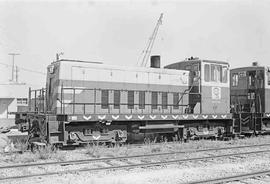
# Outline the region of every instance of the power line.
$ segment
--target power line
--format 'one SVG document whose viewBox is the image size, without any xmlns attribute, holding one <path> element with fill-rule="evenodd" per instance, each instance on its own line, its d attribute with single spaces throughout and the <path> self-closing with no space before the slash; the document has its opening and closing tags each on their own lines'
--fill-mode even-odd
<svg viewBox="0 0 270 184">
<path fill-rule="evenodd" d="M 26 71 L 40 74 L 45 75 L 47 74 L 44 72 L 35 71 L 30 69 L 19 67 L 20 69 Z"/>
<path fill-rule="evenodd" d="M 17 67 L 21 70 L 22 70 L 30 72 L 39 74 L 46 75 L 46 73 L 45 72 L 35 71 L 27 68 L 19 67 Z M 0 61 L 0 64 L 5 66 L 7 67 L 11 67 L 13 66 L 8 64 L 2 63 Z"/>
</svg>

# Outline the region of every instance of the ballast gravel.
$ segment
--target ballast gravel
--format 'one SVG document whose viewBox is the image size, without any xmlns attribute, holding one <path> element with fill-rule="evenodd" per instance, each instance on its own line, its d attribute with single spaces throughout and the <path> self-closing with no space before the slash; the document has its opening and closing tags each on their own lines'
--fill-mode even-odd
<svg viewBox="0 0 270 184">
<path fill-rule="evenodd" d="M 47 177 L 39 177 L 1 182 L 2 183 L 10 183 L 14 184 L 25 183 L 29 184 L 46 183 L 71 183 L 82 184 L 86 183 L 93 184 L 142 184 L 153 184 L 151 183 L 159 184 L 163 184 L 168 183 L 172 184 L 177 183 L 184 183 L 212 178 L 224 177 L 225 176 L 240 174 L 246 173 L 258 170 L 266 169 L 270 168 L 270 153 L 265 154 L 251 155 L 244 158 L 236 159 L 237 162 L 233 162 L 229 159 L 222 159 L 207 161 L 201 161 L 196 164 L 182 163 L 178 163 L 170 165 L 165 166 L 148 167 L 125 170 L 106 171 L 94 172 L 86 172 L 58 175 L 51 176 Z"/>
<path fill-rule="evenodd" d="M 176 183 L 178 184 L 207 179 L 246 173 L 266 169 L 270 169 L 270 153 L 255 154 L 233 157 L 218 158 L 196 161 L 178 163 L 167 165 L 163 165 L 152 167 L 134 168 L 130 169 L 112 170 L 108 170 L 92 172 L 75 172 L 68 174 L 61 174 L 57 175 L 13 180 L 0 181 L 0 183 L 20 184 L 55 183 L 60 183 L 82 184 L 86 183 L 93 184 L 150 184 L 154 183 L 159 184 Z M 233 140 L 227 142 L 217 141 L 208 141 L 204 140 L 187 143 L 182 143 L 154 145 L 148 145 L 137 147 L 129 146 L 109 149 L 101 147 L 97 149 L 94 153 L 99 155 L 100 157 L 144 154 L 165 152 L 176 151 L 184 151 L 211 148 L 226 147 L 244 145 L 250 145 L 268 143 L 270 142 L 270 136 L 266 136 L 257 138 Z M 0 161 L 0 165 L 36 162 L 43 162 L 80 159 L 93 158 L 91 150 L 77 149 L 72 151 L 59 151 L 50 158 L 46 160 L 37 158 L 32 153 L 16 154 L 2 154 Z M 25 175 L 33 173 L 60 171 L 79 168 L 75 165 L 67 166 L 49 166 L 45 168 L 41 167 L 33 168 L 21 168 L 18 170 L 13 169 L 5 170 L 0 170 L 0 178 L 10 176 L 15 173 Z M 183 154 L 180 158 L 190 158 L 203 156 L 207 156 L 207 153 L 201 153 Z M 153 161 L 166 160 L 166 157 L 156 157 Z M 122 163 L 117 161 L 111 161 L 110 163 L 118 165 L 122 165 Z M 141 163 L 137 160 L 128 160 L 127 162 Z M 241 151 L 252 151 L 256 148 L 245 149 Z M 228 154 L 233 152 L 229 150 L 221 153 Z M 171 154 L 171 159 L 179 158 Z M 151 158 L 147 158 L 143 161 L 151 161 Z M 105 163 L 102 163 L 101 166 L 109 165 Z M 96 163 L 92 163 L 91 167 L 94 167 Z M 259 179 L 256 183 L 262 182 Z M 269 179 L 266 183 L 270 183 Z M 100 166 L 100 163 L 95 166 Z"/>
</svg>

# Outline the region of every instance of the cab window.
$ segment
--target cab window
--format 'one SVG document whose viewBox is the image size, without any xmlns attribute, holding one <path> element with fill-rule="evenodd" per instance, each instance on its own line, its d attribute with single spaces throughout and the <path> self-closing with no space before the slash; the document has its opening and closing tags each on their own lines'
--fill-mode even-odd
<svg viewBox="0 0 270 184">
<path fill-rule="evenodd" d="M 234 75 L 233 73 L 232 80 L 232 86 L 238 86 L 238 75 L 236 72 Z"/>
<path fill-rule="evenodd" d="M 224 83 L 228 83 L 227 82 L 228 78 L 227 80 L 228 72 L 228 67 L 227 66 L 223 66 L 222 69 L 222 81 L 220 82 Z"/>
<path fill-rule="evenodd" d="M 209 82 L 210 80 L 210 65 L 209 64 L 205 64 L 204 69 L 204 74 L 205 82 Z"/>
<path fill-rule="evenodd" d="M 222 66 L 218 65 L 211 64 L 211 81 L 216 82 L 220 82 L 221 80 L 221 67 Z"/>
<path fill-rule="evenodd" d="M 200 73 L 199 64 L 193 64 L 192 66 L 192 70 L 194 74 L 194 80 L 195 82 L 197 78 L 198 79 L 200 77 Z"/>
<path fill-rule="evenodd" d="M 191 65 L 193 66 L 193 71 L 199 71 L 199 66 L 200 65 L 196 64 Z"/>
<path fill-rule="evenodd" d="M 226 83 L 228 82 L 228 66 L 224 66 L 216 64 L 205 64 L 204 67 L 204 78 L 205 82 L 209 82 L 209 81 L 214 82 L 221 83 L 219 82 Z"/>
</svg>

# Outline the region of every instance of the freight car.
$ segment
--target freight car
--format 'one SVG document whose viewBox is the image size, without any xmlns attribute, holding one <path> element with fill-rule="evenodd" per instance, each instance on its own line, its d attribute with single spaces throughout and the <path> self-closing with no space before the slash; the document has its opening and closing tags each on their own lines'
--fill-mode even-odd
<svg viewBox="0 0 270 184">
<path fill-rule="evenodd" d="M 74 145 L 93 141 L 106 142 L 131 142 L 147 138 L 156 138 L 179 139 L 209 137 L 215 138 L 233 135 L 232 115 L 230 111 L 229 80 L 229 64 L 225 62 L 205 60 L 194 58 L 179 62 L 160 68 L 160 56 L 155 56 L 150 59 L 152 67 L 148 68 L 105 65 L 101 63 L 80 61 L 63 59 L 55 61 L 48 66 L 46 88 L 39 90 L 29 90 L 29 109 L 27 113 L 17 113 L 16 118 L 17 124 L 28 126 L 30 142 L 46 142 L 54 144 L 66 145 L 70 144 Z"/>
<path fill-rule="evenodd" d="M 270 67 L 260 66 L 255 62 L 251 65 L 253 66 L 237 68 L 231 70 L 230 74 L 231 82 L 230 80 L 231 96 L 231 111 L 234 115 L 234 122 L 236 131 L 244 135 L 261 134 L 270 134 Z"/>
</svg>

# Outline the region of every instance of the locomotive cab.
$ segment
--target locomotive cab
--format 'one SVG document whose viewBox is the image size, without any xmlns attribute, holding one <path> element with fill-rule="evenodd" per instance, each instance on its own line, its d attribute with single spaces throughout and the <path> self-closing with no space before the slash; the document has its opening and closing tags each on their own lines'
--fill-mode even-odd
<svg viewBox="0 0 270 184">
<path fill-rule="evenodd" d="M 197 121 L 187 123 L 185 126 L 195 134 L 200 137 L 207 137 L 224 135 L 227 136 L 232 136 L 233 131 L 230 110 L 229 79 L 229 65 L 227 62 L 219 61 L 207 60 L 203 60 L 196 58 L 191 57 L 189 59 L 166 66 L 165 68 L 181 70 L 186 70 L 190 71 L 189 89 L 187 91 L 189 98 L 189 104 L 186 113 L 193 114 L 192 117 Z"/>
<path fill-rule="evenodd" d="M 270 133 L 270 120 L 269 122 L 270 114 L 270 107 L 269 102 L 270 96 L 270 92 L 269 88 L 270 84 L 270 72 L 269 68 L 262 66 L 258 66 L 257 63 L 253 63 L 253 65 L 249 67 L 237 68 L 231 70 L 231 99 L 232 111 L 237 121 L 238 126 L 238 131 L 245 135 L 248 135 L 262 133 Z"/>
<path fill-rule="evenodd" d="M 229 64 L 225 62 L 204 60 L 203 62 L 202 60 L 202 69 L 203 67 L 202 74 L 202 108 L 202 113 L 229 113 L 230 108 L 229 99 L 229 71 L 228 73 Z"/>
<path fill-rule="evenodd" d="M 230 109 L 229 98 L 229 79 L 228 81 L 229 74 L 228 70 L 229 64 L 225 62 L 219 61 L 205 60 L 201 60 L 197 58 L 189 58 L 187 60 L 169 65 L 164 68 L 188 70 L 190 71 L 189 91 L 188 90 L 189 96 L 189 103 L 190 113 L 199 114 L 225 114 L 229 113 Z"/>
</svg>

